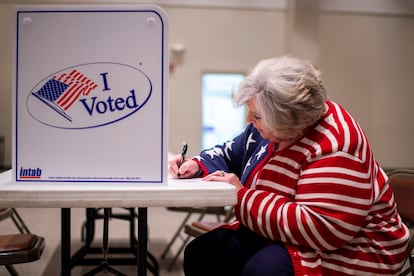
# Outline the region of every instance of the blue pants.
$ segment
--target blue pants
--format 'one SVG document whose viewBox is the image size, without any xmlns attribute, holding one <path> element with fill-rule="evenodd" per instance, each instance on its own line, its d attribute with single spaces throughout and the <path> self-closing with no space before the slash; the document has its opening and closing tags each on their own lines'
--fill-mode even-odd
<svg viewBox="0 0 414 276">
<path fill-rule="evenodd" d="M 277 242 L 271 242 L 267 239 L 242 226 L 235 230 L 218 228 L 202 235 L 192 240 L 186 247 L 184 253 L 184 272 L 186 276 L 271 276 L 294 275 L 293 267 L 290 256 L 283 243 Z"/>
</svg>

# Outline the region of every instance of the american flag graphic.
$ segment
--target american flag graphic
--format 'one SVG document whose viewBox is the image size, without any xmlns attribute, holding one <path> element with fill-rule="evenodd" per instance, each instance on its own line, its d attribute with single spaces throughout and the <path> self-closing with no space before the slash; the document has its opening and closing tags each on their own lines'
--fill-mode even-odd
<svg viewBox="0 0 414 276">
<path fill-rule="evenodd" d="M 86 77 L 74 68 L 69 74 L 65 73 L 59 76 L 54 76 L 43 85 L 38 91 L 33 93 L 33 95 L 52 108 L 67 119 L 71 121 L 71 117 L 66 112 L 77 100 L 81 95 L 86 96 L 99 85 Z"/>
</svg>

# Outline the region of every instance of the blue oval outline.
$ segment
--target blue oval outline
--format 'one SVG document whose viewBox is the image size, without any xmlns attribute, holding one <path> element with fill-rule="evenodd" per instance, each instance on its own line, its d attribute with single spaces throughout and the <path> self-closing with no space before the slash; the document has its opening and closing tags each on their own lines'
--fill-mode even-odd
<svg viewBox="0 0 414 276">
<path fill-rule="evenodd" d="M 46 77 L 37 83 L 30 91 L 27 97 L 26 102 L 26 109 L 32 118 L 40 123 L 54 128 L 63 129 L 74 130 L 87 129 L 99 127 L 115 123 L 128 117 L 135 113 L 143 107 L 148 101 L 152 94 L 152 90 L 153 86 L 151 81 L 149 77 L 141 70 L 131 65 L 114 62 L 93 62 L 91 63 L 80 64 L 65 68 L 61 70 L 55 72 Z M 140 72 L 148 80 L 150 87 L 147 97 L 138 108 L 122 117 L 115 120 L 100 124 L 92 126 L 84 127 L 72 127 L 74 128 L 66 127 L 62 127 L 46 123 L 40 120 L 34 116 L 29 108 L 29 99 L 32 95 L 34 88 L 38 87 L 40 84 L 50 78 L 57 73 L 65 71 L 80 66 L 89 65 L 93 65 L 96 64 L 111 64 L 124 66 L 129 67 Z"/>
</svg>

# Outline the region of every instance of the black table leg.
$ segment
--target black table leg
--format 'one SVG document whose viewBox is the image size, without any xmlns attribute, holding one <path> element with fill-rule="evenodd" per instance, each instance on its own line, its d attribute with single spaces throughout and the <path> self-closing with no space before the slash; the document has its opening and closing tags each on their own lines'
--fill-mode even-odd
<svg viewBox="0 0 414 276">
<path fill-rule="evenodd" d="M 61 275 L 64 276 L 70 276 L 71 272 L 71 267 L 70 262 L 71 258 L 70 254 L 71 254 L 70 250 L 71 238 L 70 234 L 71 230 L 71 212 L 70 208 L 62 208 L 61 211 Z"/>
<path fill-rule="evenodd" d="M 147 274 L 147 256 L 148 252 L 147 247 L 147 240 L 148 236 L 147 229 L 147 208 L 146 208 L 140 207 L 142 208 L 138 208 L 138 241 L 137 252 L 138 272 L 138 276 L 146 276 Z"/>
<path fill-rule="evenodd" d="M 137 255 L 138 271 L 137 269 L 138 276 L 147 276 L 148 263 L 148 247 L 147 249 L 148 241 L 148 232 L 147 211 L 147 207 L 139 207 L 138 210 L 138 238 Z M 71 237 L 70 233 L 71 227 L 71 212 L 70 208 L 62 208 L 61 211 L 61 276 L 71 276 Z M 154 263 L 156 265 L 153 271 L 154 275 L 158 275 L 158 266 L 155 259 Z"/>
</svg>

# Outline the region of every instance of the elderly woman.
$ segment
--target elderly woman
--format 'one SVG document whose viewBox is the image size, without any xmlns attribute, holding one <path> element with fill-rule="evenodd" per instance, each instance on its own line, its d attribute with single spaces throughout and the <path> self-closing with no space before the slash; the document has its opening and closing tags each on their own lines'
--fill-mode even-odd
<svg viewBox="0 0 414 276">
<path fill-rule="evenodd" d="M 343 107 L 328 99 L 319 71 L 307 61 L 289 57 L 262 60 L 240 85 L 234 97 L 235 103 L 248 106 L 247 119 L 250 123 L 243 132 L 232 140 L 203 151 L 199 155 L 185 161 L 180 167 L 179 156 L 170 161 L 170 174 L 184 178 L 203 176 L 206 181 L 224 181 L 236 186 L 238 199 L 235 210 L 236 221 L 230 224 L 211 231 L 191 241 L 186 248 L 184 258 L 184 271 L 187 276 L 249 275 L 262 276 L 267 275 L 397 275 L 405 261 L 409 233 L 397 212 L 392 191 L 387 182 L 387 177 L 375 159 L 367 139 L 359 124 Z"/>
</svg>

